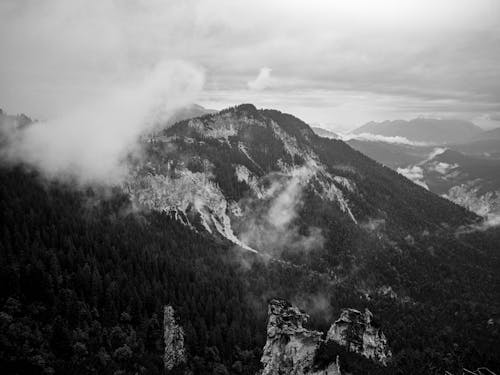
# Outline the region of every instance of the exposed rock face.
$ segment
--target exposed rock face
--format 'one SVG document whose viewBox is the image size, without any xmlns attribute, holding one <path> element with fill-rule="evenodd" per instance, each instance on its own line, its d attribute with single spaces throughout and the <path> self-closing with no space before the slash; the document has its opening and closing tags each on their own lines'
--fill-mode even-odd
<svg viewBox="0 0 500 375">
<path fill-rule="evenodd" d="M 327 334 L 327 341 L 331 340 L 343 346 L 347 347 L 349 351 L 352 351 L 385 365 L 392 355 L 387 343 L 387 339 L 381 330 L 372 325 L 372 313 L 366 308 L 364 313 L 354 309 L 344 309 L 339 319 L 332 325 Z"/>
<path fill-rule="evenodd" d="M 321 332 L 308 330 L 302 326 L 307 322 L 309 316 L 290 304 L 284 300 L 273 299 L 270 303 L 268 309 L 269 317 L 267 329 L 267 340 L 261 360 L 264 366 L 262 375 L 288 374 L 293 375 L 303 375 L 307 374 L 326 375 L 335 375 L 340 374 L 337 362 L 332 363 L 325 369 L 318 371 L 313 371 L 313 365 L 316 352 L 322 341 L 321 336 Z"/>
<path fill-rule="evenodd" d="M 164 309 L 164 344 L 165 342 L 164 362 L 165 368 L 170 371 L 175 367 L 184 364 L 186 361 L 186 355 L 184 345 L 184 332 L 181 326 L 178 325 L 174 316 L 174 310 L 172 306 L 168 305 Z"/>
<path fill-rule="evenodd" d="M 268 313 L 267 339 L 261 360 L 264 366 L 261 375 L 279 375 L 283 374 L 300 375 L 341 375 L 339 356 L 332 353 L 332 358 L 327 358 L 326 365 L 323 357 L 320 361 L 322 347 L 331 343 L 344 347 L 349 351 L 359 354 L 379 364 L 386 365 L 392 355 L 387 343 L 387 339 L 380 329 L 374 326 L 372 320 L 372 314 L 367 310 L 363 313 L 354 309 L 343 309 L 340 318 L 331 326 L 324 341 L 321 337 L 322 332 L 309 330 L 303 327 L 309 316 L 283 299 L 275 299 L 269 302 Z"/>
<path fill-rule="evenodd" d="M 450 188 L 447 194 L 442 195 L 443 197 L 448 199 L 459 205 L 463 206 L 479 215 L 487 218 L 491 216 L 496 216 L 500 211 L 500 190 L 489 190 L 484 188 L 482 181 L 479 179 L 463 184 L 454 186 Z"/>
<path fill-rule="evenodd" d="M 141 157 L 131 161 L 130 173 L 124 187 L 134 205 L 142 209 L 166 212 L 192 228 L 232 242 L 240 248 L 255 252 L 276 247 L 275 235 L 255 237 L 247 227 L 254 228 L 253 221 L 264 223 L 260 229 L 272 234 L 276 231 L 271 222 L 266 222 L 268 207 L 273 207 L 274 202 L 282 201 L 281 207 L 292 213 L 299 212 L 302 206 L 302 192 L 310 192 L 331 205 L 339 216 L 347 216 L 354 223 L 352 196 L 359 196 L 354 179 L 355 171 L 345 171 L 338 168 L 329 168 L 315 150 L 311 139 L 316 139 L 312 130 L 298 119 L 277 117 L 277 111 L 260 111 L 251 105 L 243 105 L 220 112 L 180 122 L 143 137 Z M 312 235 L 303 239 L 309 244 L 320 248 L 323 236 Z M 289 185 L 295 193 L 295 199 L 281 200 L 287 195 Z M 285 229 L 286 233 L 294 233 L 288 222 Z M 280 216 L 294 218 L 295 214 Z M 294 239 L 288 242 L 297 243 Z"/>
</svg>

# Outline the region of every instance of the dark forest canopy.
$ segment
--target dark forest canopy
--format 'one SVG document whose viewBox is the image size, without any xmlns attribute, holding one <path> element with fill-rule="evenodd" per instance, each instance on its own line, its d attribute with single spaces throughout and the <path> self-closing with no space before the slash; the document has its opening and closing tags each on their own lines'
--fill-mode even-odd
<svg viewBox="0 0 500 375">
<path fill-rule="evenodd" d="M 492 270 L 498 267 L 498 258 L 491 258 L 490 264 L 475 264 L 477 280 L 448 277 L 464 271 L 460 262 L 438 263 L 424 254 L 410 253 L 403 257 L 383 252 L 369 259 L 373 278 L 383 277 L 403 286 L 411 299 L 407 302 L 380 295 L 368 299 L 359 293 L 355 282 L 335 286 L 326 278 L 298 267 L 289 267 L 273 262 L 267 264 L 250 255 L 242 268 L 242 252 L 192 231 L 161 213 L 126 214 L 127 199 L 120 195 L 99 201 L 92 190 L 76 191 L 58 183 L 41 183 L 36 175 L 18 168 L 0 170 L 0 211 L 2 226 L 0 245 L 0 366 L 11 374 L 55 373 L 162 373 L 162 308 L 166 303 L 174 305 L 185 330 L 190 369 L 199 374 L 216 373 L 252 374 L 257 371 L 265 336 L 267 299 L 278 295 L 299 302 L 303 308 L 311 308 L 313 326 L 324 329 L 343 307 L 371 308 L 384 328 L 394 353 L 393 366 L 380 373 L 422 374 L 443 373 L 444 368 L 456 374 L 463 367 L 473 368 L 484 365 L 492 369 L 500 369 L 498 278 Z M 492 254 L 497 239 L 474 233 L 474 241 Z M 329 311 L 314 311 L 315 300 L 321 294 L 330 304 Z M 347 365 L 361 374 L 364 367 L 361 362 Z M 415 279 L 421 276 L 426 271 L 426 279 Z"/>
</svg>

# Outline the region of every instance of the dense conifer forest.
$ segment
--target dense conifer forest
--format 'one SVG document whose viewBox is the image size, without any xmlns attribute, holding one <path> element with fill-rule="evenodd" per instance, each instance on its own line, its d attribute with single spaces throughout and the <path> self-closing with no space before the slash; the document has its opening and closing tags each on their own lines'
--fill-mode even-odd
<svg viewBox="0 0 500 375">
<path fill-rule="evenodd" d="M 498 267 L 498 235 L 493 232 L 472 234 L 464 240 L 479 244 L 490 260 L 489 264 L 475 263 L 476 275 L 464 273 L 468 283 L 454 277 L 468 268 L 452 259 L 446 265 L 417 252 L 404 257 L 395 257 L 384 251 L 368 258 L 373 274 L 368 277 L 392 280 L 407 291 L 407 300 L 394 298 L 389 295 L 364 296 L 355 278 L 344 283 L 335 283 L 323 274 L 309 271 L 304 267 L 265 260 L 198 233 L 158 212 L 132 212 L 126 197 L 118 193 L 104 195 L 91 189 L 75 189 L 62 183 L 48 182 L 36 174 L 19 168 L 2 169 L 0 175 L 0 211 L 2 226 L 0 245 L 0 367 L 10 374 L 62 373 L 91 374 L 163 373 L 162 311 L 165 304 L 172 304 L 185 331 L 190 370 L 197 374 L 254 374 L 258 369 L 266 332 L 266 305 L 268 299 L 277 296 L 288 298 L 312 314 L 311 326 L 324 330 L 337 317 L 341 307 L 370 308 L 388 336 L 394 355 L 390 368 L 379 368 L 353 359 L 349 352 L 342 355 L 343 366 L 361 374 L 371 367 L 370 373 L 427 374 L 442 374 L 444 369 L 457 374 L 464 367 L 487 366 L 492 369 L 500 369 L 499 312 L 499 277 L 492 271 Z M 327 300 L 326 307 L 318 309 L 318 299 Z M 417 280 L 425 272 L 427 279 Z"/>
</svg>

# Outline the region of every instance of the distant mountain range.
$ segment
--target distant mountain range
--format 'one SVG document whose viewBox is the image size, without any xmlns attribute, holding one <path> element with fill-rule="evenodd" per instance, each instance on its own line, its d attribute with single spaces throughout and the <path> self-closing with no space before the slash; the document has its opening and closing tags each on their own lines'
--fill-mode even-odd
<svg viewBox="0 0 500 375">
<path fill-rule="evenodd" d="M 433 156 L 421 162 L 406 168 L 397 168 L 399 172 L 421 185 L 438 194 L 496 223 L 500 218 L 500 160 L 475 157 L 449 149 L 437 149 Z"/>
<path fill-rule="evenodd" d="M 398 121 L 371 122 L 357 129 L 353 133 L 360 136 L 349 139 L 347 143 L 354 148 L 377 161 L 401 173 L 411 180 L 435 193 L 467 208 L 482 216 L 494 220 L 500 216 L 500 158 L 500 128 L 485 131 L 469 122 L 461 121 L 424 119 L 415 119 L 410 121 L 396 120 Z M 396 141 L 402 137 L 408 140 L 407 144 Z M 374 135 L 371 139 L 367 134 Z"/>
<path fill-rule="evenodd" d="M 469 121 L 457 120 L 445 120 L 421 118 L 417 118 L 408 121 L 404 120 L 400 120 L 377 122 L 370 122 L 354 130 L 353 133 L 358 134 L 366 133 L 390 137 L 401 136 L 413 141 L 426 142 L 435 144 L 450 143 L 461 143 L 475 139 L 479 139 L 484 132 L 483 129 Z"/>
</svg>

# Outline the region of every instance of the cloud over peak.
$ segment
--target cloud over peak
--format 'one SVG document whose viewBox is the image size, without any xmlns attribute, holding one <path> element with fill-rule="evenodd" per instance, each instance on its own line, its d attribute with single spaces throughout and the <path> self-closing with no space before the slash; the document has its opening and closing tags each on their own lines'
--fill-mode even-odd
<svg viewBox="0 0 500 375">
<path fill-rule="evenodd" d="M 139 137 L 159 123 L 165 121 L 178 109 L 192 103 L 202 89 L 203 81 L 203 73 L 191 65 L 180 62 L 162 62 L 146 73 L 142 80 L 123 88 L 113 88 L 90 101 L 64 112 L 55 118 L 15 129 L 1 127 L 2 136 L 8 140 L 7 146 L 2 148 L 2 158 L 12 162 L 22 162 L 37 168 L 50 177 L 71 177 L 82 183 L 91 183 L 112 184 L 120 182 L 127 174 L 128 166 L 125 160 L 128 155 L 138 150 Z"/>
</svg>

